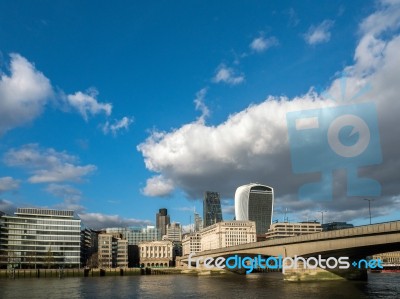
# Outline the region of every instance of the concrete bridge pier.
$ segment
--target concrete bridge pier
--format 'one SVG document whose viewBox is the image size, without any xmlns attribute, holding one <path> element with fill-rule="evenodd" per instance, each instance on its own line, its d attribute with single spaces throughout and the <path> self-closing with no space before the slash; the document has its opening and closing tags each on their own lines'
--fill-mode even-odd
<svg viewBox="0 0 400 299">
<path fill-rule="evenodd" d="M 366 281 L 368 278 L 367 270 L 364 263 L 361 263 L 360 268 L 358 266 L 359 261 L 362 260 L 359 258 L 350 258 L 348 261 L 349 267 L 345 269 L 339 268 L 339 265 L 331 269 L 325 265 L 322 265 L 326 268 L 317 267 L 315 268 L 305 267 L 303 262 L 301 261 L 298 262 L 297 267 L 289 268 L 290 261 L 286 261 L 284 264 L 288 267 L 283 272 L 283 276 L 285 281 L 291 281 L 295 282 L 306 281 L 313 281 L 336 280 L 347 280 Z M 354 260 L 358 264 L 354 266 L 353 265 Z M 333 261 L 330 265 L 334 265 Z"/>
</svg>

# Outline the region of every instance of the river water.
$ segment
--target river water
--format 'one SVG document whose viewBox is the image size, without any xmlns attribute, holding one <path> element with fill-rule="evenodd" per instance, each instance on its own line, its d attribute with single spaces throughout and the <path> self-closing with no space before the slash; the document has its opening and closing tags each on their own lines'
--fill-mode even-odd
<svg viewBox="0 0 400 299">
<path fill-rule="evenodd" d="M 42 279 L 33 278 L 17 279 L 0 279 L 0 299 L 11 298 L 15 299 L 24 298 L 32 299 L 41 298 L 49 298 L 53 299 L 64 298 L 72 299 L 77 298 L 172 298 L 271 298 L 307 299 L 318 298 L 328 299 L 351 298 L 400 298 L 400 273 L 383 273 L 369 274 L 369 280 L 365 282 L 335 281 L 307 282 L 300 283 L 284 282 L 280 273 L 265 273 L 261 274 L 241 275 L 236 274 L 215 276 L 162 275 L 110 277 L 65 278 L 61 279 L 54 278 Z"/>
</svg>

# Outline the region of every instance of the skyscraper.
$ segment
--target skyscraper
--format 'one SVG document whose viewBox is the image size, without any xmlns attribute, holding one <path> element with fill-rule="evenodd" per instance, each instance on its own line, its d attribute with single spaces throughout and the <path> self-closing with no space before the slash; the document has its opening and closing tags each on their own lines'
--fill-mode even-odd
<svg viewBox="0 0 400 299">
<path fill-rule="evenodd" d="M 161 208 L 160 210 L 159 208 L 159 213 L 156 214 L 156 225 L 157 229 L 161 232 L 161 237 L 165 235 L 166 235 L 166 227 L 169 223 L 170 225 L 170 217 L 167 213 L 167 209 L 165 208 Z"/>
<path fill-rule="evenodd" d="M 222 213 L 220 200 L 220 196 L 218 192 L 214 192 L 206 191 L 204 195 L 203 208 L 203 226 L 204 228 L 211 225 L 222 221 Z"/>
<path fill-rule="evenodd" d="M 256 222 L 256 232 L 258 236 L 265 234 L 271 225 L 273 211 L 274 195 L 273 188 L 263 185 L 252 183 L 238 187 L 235 193 L 235 216 L 236 220 L 250 220 Z"/>
</svg>

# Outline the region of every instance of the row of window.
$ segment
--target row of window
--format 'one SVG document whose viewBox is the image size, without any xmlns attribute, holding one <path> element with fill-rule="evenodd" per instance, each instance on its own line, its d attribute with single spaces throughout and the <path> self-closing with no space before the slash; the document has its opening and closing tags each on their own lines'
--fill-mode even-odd
<svg viewBox="0 0 400 299">
<path fill-rule="evenodd" d="M 35 230 L 39 229 L 40 230 L 57 230 L 55 231 L 62 230 L 69 230 L 78 231 L 80 234 L 80 226 L 64 226 L 66 225 L 59 226 L 51 225 L 53 226 L 45 225 L 39 225 L 21 224 L 9 224 L 4 226 L 6 230 L 8 228 L 9 230 L 14 229 Z"/>
<path fill-rule="evenodd" d="M 30 240 L 45 241 L 49 240 L 53 241 L 58 240 L 80 241 L 80 237 L 78 236 L 55 236 L 51 235 L 47 236 L 35 235 L 21 235 L 23 236 L 17 235 L 11 235 L 6 239 L 11 240 Z"/>
<path fill-rule="evenodd" d="M 28 234 L 37 236 L 38 235 L 59 235 L 57 236 L 66 235 L 72 235 L 81 237 L 80 236 L 80 231 L 42 231 L 36 230 L 38 231 L 20 230 L 10 230 L 7 232 L 2 233 L 2 234 L 10 236 L 13 235 L 21 236 L 22 235 L 26 235 Z"/>
<path fill-rule="evenodd" d="M 141 247 L 142 250 L 145 250 L 150 251 L 148 250 L 155 251 L 166 250 L 166 249 L 170 250 L 172 248 L 169 246 L 166 247 L 162 246 L 144 246 L 146 247 Z"/>
<path fill-rule="evenodd" d="M 59 210 L 47 209 L 27 208 L 18 208 L 17 210 L 17 214 L 28 214 L 35 215 L 54 216 L 65 216 L 72 217 L 74 213 L 73 211 L 67 210 Z"/>
<path fill-rule="evenodd" d="M 61 219 L 63 220 L 53 219 L 49 220 L 35 219 L 12 218 L 7 218 L 5 222 L 8 223 L 16 223 L 20 224 L 29 223 L 41 225 L 45 224 L 54 225 L 58 225 L 75 226 L 79 226 L 80 228 L 80 220 L 67 220 Z"/>
<path fill-rule="evenodd" d="M 144 252 L 142 252 L 141 255 L 142 258 L 164 258 L 164 257 L 168 258 L 172 256 L 172 254 L 168 252 L 168 253 L 163 255 L 161 254 L 147 254 Z"/>
<path fill-rule="evenodd" d="M 4 246 L 10 249 L 16 250 L 20 250 L 21 248 L 26 249 L 30 249 L 41 250 L 40 248 L 46 248 L 42 250 L 46 250 L 51 246 L 51 250 L 71 250 L 71 248 L 79 248 L 80 251 L 80 244 L 78 243 L 73 242 L 69 243 L 59 243 L 51 242 L 53 243 L 37 244 L 28 243 L 18 244 L 4 244 Z M 67 247 L 61 247 L 60 245 L 65 246 L 69 246 Z M 17 246 L 20 245 L 22 246 Z M 62 249 L 57 249 L 60 248 Z"/>
<path fill-rule="evenodd" d="M 50 253 L 47 251 L 8 251 L 6 254 L 7 257 L 16 257 L 23 256 L 36 258 L 47 257 L 51 256 L 54 257 L 66 257 L 64 256 L 72 257 L 76 256 L 76 257 L 80 256 L 80 252 L 78 251 L 73 251 L 55 252 L 51 251 Z"/>
</svg>

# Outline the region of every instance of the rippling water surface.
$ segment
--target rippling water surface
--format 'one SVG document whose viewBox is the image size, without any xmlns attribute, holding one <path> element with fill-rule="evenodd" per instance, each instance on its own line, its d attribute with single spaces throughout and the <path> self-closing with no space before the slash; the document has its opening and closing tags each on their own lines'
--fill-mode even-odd
<svg viewBox="0 0 400 299">
<path fill-rule="evenodd" d="M 62 298 L 163 298 L 261 298 L 265 297 L 272 298 L 306 299 L 315 298 L 331 299 L 346 298 L 400 298 L 400 273 L 391 273 L 369 274 L 369 282 L 358 282 L 342 281 L 338 282 L 328 281 L 302 283 L 284 282 L 280 273 L 269 273 L 265 274 L 255 274 L 244 276 L 234 274 L 219 276 L 158 275 L 144 276 L 70 278 L 58 279 L 54 278 L 46 279 L 0 279 L 0 298 L 27 298 L 31 299 L 40 298 L 49 298 L 53 299 Z"/>
</svg>

